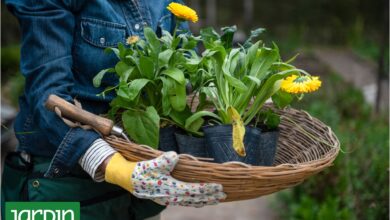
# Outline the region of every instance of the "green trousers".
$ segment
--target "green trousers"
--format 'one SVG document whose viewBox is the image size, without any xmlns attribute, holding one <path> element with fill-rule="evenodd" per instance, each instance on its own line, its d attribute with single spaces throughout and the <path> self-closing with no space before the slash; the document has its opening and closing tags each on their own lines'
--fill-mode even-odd
<svg viewBox="0 0 390 220">
<path fill-rule="evenodd" d="M 99 183 L 93 181 L 81 168 L 77 168 L 68 175 L 60 178 L 44 178 L 42 174 L 46 171 L 50 164 L 50 158 L 33 157 L 31 162 L 27 162 L 21 157 L 19 153 L 12 153 L 7 156 L 5 162 L 2 183 L 1 195 L 2 219 L 4 219 L 4 212 L 5 202 L 10 201 L 76 201 L 80 202 L 81 220 L 117 220 L 135 220 L 144 219 L 159 214 L 165 207 L 148 200 L 139 199 L 133 196 L 128 192 L 114 185 L 105 182 Z"/>
</svg>

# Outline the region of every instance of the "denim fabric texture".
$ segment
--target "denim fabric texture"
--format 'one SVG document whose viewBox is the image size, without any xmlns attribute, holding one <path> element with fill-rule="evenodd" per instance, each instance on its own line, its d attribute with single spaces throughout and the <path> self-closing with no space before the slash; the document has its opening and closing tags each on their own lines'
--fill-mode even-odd
<svg viewBox="0 0 390 220">
<path fill-rule="evenodd" d="M 113 54 L 108 55 L 103 52 L 106 47 L 116 47 L 118 42 L 125 43 L 127 36 L 137 35 L 143 38 L 143 27 L 148 26 L 152 27 L 159 35 L 163 29 L 172 32 L 175 25 L 174 16 L 165 8 L 172 0 L 22 0 L 5 0 L 8 9 L 18 18 L 22 32 L 21 61 L 20 69 L 26 80 L 25 93 L 20 99 L 20 110 L 15 123 L 15 130 L 19 143 L 18 151 L 25 151 L 33 155 L 53 157 L 51 164 L 44 176 L 49 177 L 60 177 L 70 172 L 77 164 L 78 160 L 99 136 L 95 131 L 78 128 L 70 128 L 56 115 L 45 108 L 44 104 L 50 94 L 55 94 L 72 103 L 75 97 L 80 101 L 84 109 L 99 115 L 108 111 L 109 103 L 113 98 L 113 93 L 104 97 L 96 96 L 106 87 L 117 84 L 117 79 L 114 74 L 108 74 L 104 77 L 101 88 L 95 88 L 92 83 L 93 77 L 102 69 L 115 66 L 117 59 Z M 182 29 L 188 29 L 187 24 L 183 23 Z"/>
</svg>

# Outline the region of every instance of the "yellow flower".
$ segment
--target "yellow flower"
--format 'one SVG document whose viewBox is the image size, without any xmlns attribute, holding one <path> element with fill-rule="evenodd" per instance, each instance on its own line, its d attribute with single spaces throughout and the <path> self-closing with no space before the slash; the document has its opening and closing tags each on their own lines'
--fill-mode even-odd
<svg viewBox="0 0 390 220">
<path fill-rule="evenodd" d="M 296 94 L 306 93 L 313 92 L 317 90 L 318 90 L 322 83 L 319 79 L 319 77 L 307 76 L 302 76 L 292 75 L 282 80 L 281 85 L 281 89 L 289 93 Z"/>
<path fill-rule="evenodd" d="M 127 43 L 127 44 L 131 45 L 129 44 L 133 44 L 139 41 L 139 36 L 132 36 L 128 37 L 126 41 Z"/>
<path fill-rule="evenodd" d="M 173 13 L 178 19 L 182 20 L 191 21 L 194 23 L 195 23 L 198 21 L 198 17 L 196 11 L 184 5 L 177 3 L 173 2 L 168 5 L 167 9 Z"/>
</svg>

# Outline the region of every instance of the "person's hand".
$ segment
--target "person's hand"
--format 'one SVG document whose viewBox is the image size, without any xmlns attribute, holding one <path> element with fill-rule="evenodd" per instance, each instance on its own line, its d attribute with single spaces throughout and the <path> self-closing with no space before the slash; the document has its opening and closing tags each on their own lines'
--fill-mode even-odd
<svg viewBox="0 0 390 220">
<path fill-rule="evenodd" d="M 205 205 L 213 205 L 226 198 L 226 194 L 223 192 L 223 188 L 221 184 L 209 183 L 188 183 L 176 180 L 170 174 L 179 160 L 178 155 L 174 152 L 166 152 L 157 158 L 152 160 L 139 162 L 131 162 L 122 157 L 120 153 L 115 153 L 110 159 L 105 168 L 105 181 L 118 185 L 132 193 L 135 197 L 146 199 L 150 199 L 159 204 L 164 205 L 175 205 L 201 207 Z"/>
</svg>

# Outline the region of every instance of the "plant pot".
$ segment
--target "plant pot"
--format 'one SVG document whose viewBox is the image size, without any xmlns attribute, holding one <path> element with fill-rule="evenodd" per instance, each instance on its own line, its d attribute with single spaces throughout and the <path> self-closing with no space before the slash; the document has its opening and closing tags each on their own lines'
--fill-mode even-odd
<svg viewBox="0 0 390 220">
<path fill-rule="evenodd" d="M 180 154 L 189 154 L 196 157 L 202 157 L 206 158 L 209 157 L 205 144 L 205 139 L 200 137 L 195 137 L 183 134 L 176 133 L 175 136 L 176 136 L 176 140 Z"/>
<path fill-rule="evenodd" d="M 262 132 L 261 135 L 260 141 L 261 157 L 261 161 L 260 165 L 265 166 L 272 166 L 274 162 L 276 151 L 279 134 L 279 130 L 273 130 L 271 131 Z"/>
<path fill-rule="evenodd" d="M 262 159 L 260 155 L 262 155 L 260 141 L 261 143 L 261 135 L 262 133 L 260 128 L 253 127 L 249 126 L 246 126 L 245 129 L 244 143 L 246 154 L 246 155 L 243 162 L 247 164 L 254 165 L 261 165 L 262 161 Z"/>
<path fill-rule="evenodd" d="M 237 161 L 246 163 L 254 165 L 257 165 L 261 162 L 260 157 L 260 145 L 261 131 L 259 128 L 251 127 L 247 126 L 244 138 L 244 144 L 246 152 L 246 156 L 242 157 L 236 153 L 233 147 L 232 134 L 232 125 L 219 125 L 217 126 L 207 126 L 203 128 L 204 133 L 206 142 L 205 143 L 206 147 L 209 152 L 210 156 L 214 158 L 214 162 L 221 163 L 232 161 Z"/>
<path fill-rule="evenodd" d="M 158 149 L 165 152 L 172 151 L 179 152 L 175 136 L 175 133 L 179 133 L 182 130 L 175 126 L 167 126 L 169 127 L 160 128 L 159 139 L 159 145 Z"/>
</svg>

